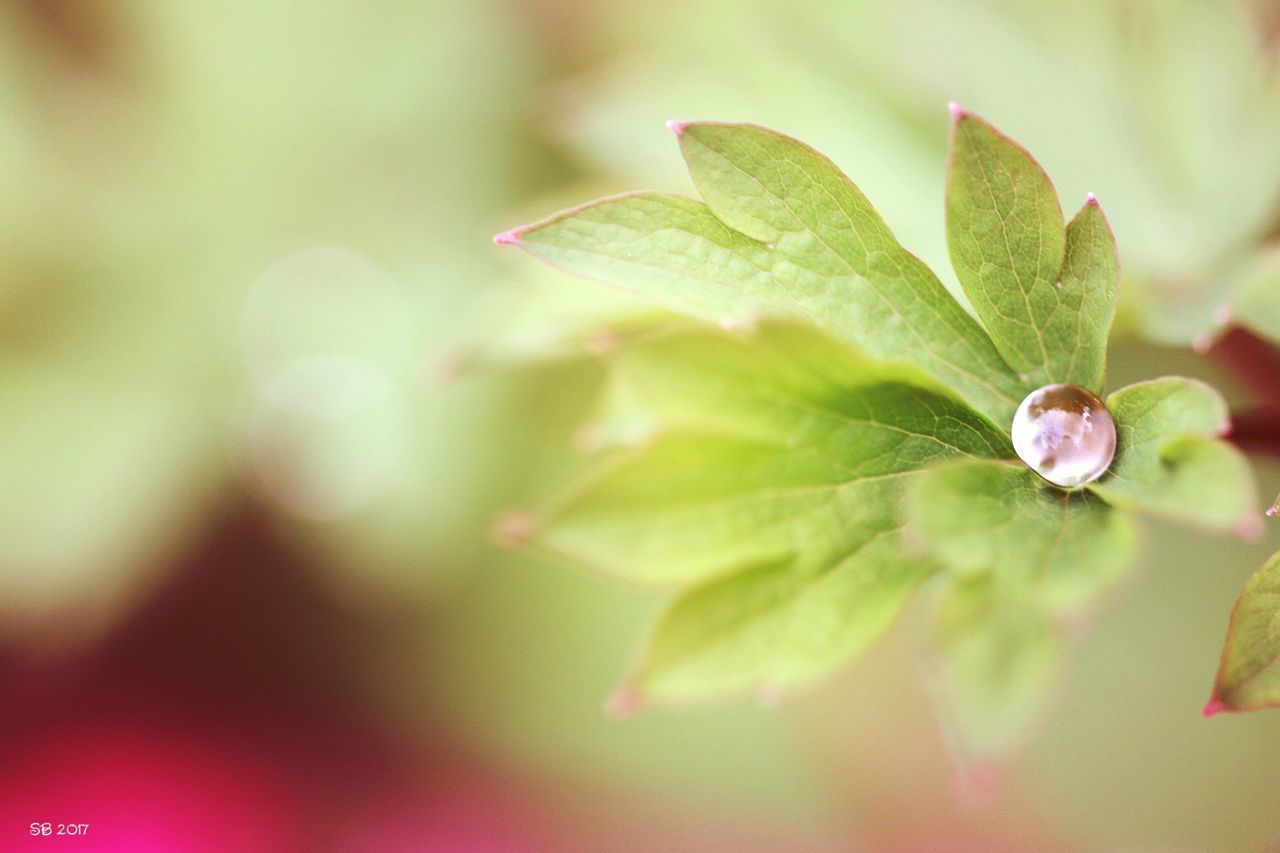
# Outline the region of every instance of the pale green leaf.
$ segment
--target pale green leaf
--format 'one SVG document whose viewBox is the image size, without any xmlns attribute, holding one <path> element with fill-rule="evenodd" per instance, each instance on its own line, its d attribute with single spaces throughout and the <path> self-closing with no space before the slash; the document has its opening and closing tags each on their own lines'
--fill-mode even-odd
<svg viewBox="0 0 1280 853">
<path fill-rule="evenodd" d="M 1042 169 L 1022 147 L 971 114 L 956 110 L 947 192 L 947 235 L 953 266 L 965 291 L 1005 360 L 1033 387 L 1068 382 L 1101 391 L 1108 333 L 1115 310 L 1118 275 L 1114 239 L 1097 203 L 1092 197 L 1070 224 L 1065 227 L 1056 192 Z"/>
<path fill-rule="evenodd" d="M 889 360 L 909 360 L 943 381 L 1003 425 L 1010 419 L 1010 396 L 1015 407 L 1025 390 L 994 349 L 986 334 L 947 292 L 932 270 L 903 248 L 867 199 L 833 162 L 802 142 L 758 126 L 695 122 L 680 127 L 680 143 L 693 181 L 713 213 L 724 223 L 775 247 L 775 263 L 833 283 L 824 289 L 805 288 L 815 293 L 813 315 L 836 331 L 856 340 L 869 353 Z"/>
<path fill-rule="evenodd" d="M 1231 445 L 1216 438 L 1230 426 L 1227 407 L 1219 394 L 1203 382 L 1179 377 L 1167 377 L 1127 386 L 1111 394 L 1106 402 L 1117 428 L 1117 455 L 1106 475 L 1087 487 L 1115 505 L 1145 511 L 1168 518 L 1196 523 L 1213 529 L 1246 531 L 1258 524 L 1253 476 L 1243 455 Z"/>
<path fill-rule="evenodd" d="M 947 237 L 952 263 L 961 284 L 1009 365 L 1027 376 L 1033 387 L 1055 382 L 1053 354 L 1065 341 L 1049 334 L 1045 327 L 1060 306 L 1057 285 L 1064 258 L 1065 226 L 1055 190 L 1042 169 L 1025 150 L 980 119 L 956 109 L 947 184 Z"/>
<path fill-rule="evenodd" d="M 938 558 L 954 572 L 967 577 L 991 573 L 997 585 L 1044 606 L 1051 613 L 1065 613 L 1090 603 L 1117 583 L 1129 565 L 1134 551 L 1134 534 L 1129 520 L 1098 498 L 1082 490 L 1067 492 L 1049 485 L 1023 465 L 966 459 L 929 468 L 913 483 L 907 505 L 907 517 L 913 544 Z"/>
<path fill-rule="evenodd" d="M 793 558 L 751 566 L 693 587 L 677 597 L 655 626 L 640 663 L 629 682 L 643 700 L 664 703 L 693 701 L 740 693 L 757 687 L 783 689 L 815 678 L 848 661 L 888 627 L 914 589 L 933 571 L 930 562 L 903 554 L 896 529 L 888 528 L 833 562 L 817 562 L 797 553 Z"/>
<path fill-rule="evenodd" d="M 1223 710 L 1243 711 L 1280 706 L 1280 585 L 1280 553 L 1265 563 L 1248 581 L 1233 610 L 1211 699 L 1205 710 L 1206 715 Z"/>
<path fill-rule="evenodd" d="M 1047 319 L 1046 331 L 1052 338 L 1065 334 L 1066 340 L 1056 347 L 1052 357 L 1054 381 L 1077 385 L 1098 391 L 1104 387 L 1108 336 L 1115 316 L 1120 272 L 1115 240 L 1105 215 L 1095 199 L 1090 199 L 1067 225 L 1065 255 L 1058 291 L 1061 302 L 1060 310 Z M 1075 327 L 1073 332 L 1063 315 L 1074 317 Z M 1067 351 L 1064 363 L 1060 350 Z"/>
<path fill-rule="evenodd" d="M 628 419 L 648 419 L 649 442 L 611 457 L 542 514 L 537 542 L 540 546 L 633 582 L 666 584 L 687 583 L 715 573 L 803 552 L 807 559 L 834 563 L 896 525 L 897 497 L 907 476 L 932 461 L 955 456 L 1008 457 L 1008 438 L 978 414 L 913 371 L 870 362 L 846 346 L 813 331 L 784 324 L 768 324 L 746 338 L 710 330 L 682 332 L 643 341 L 619 353 L 615 371 L 615 393 L 625 400 Z"/>
<path fill-rule="evenodd" d="M 957 580 L 943 590 L 937 611 L 937 671 L 940 690 L 940 712 L 962 761 L 1001 759 L 1016 750 L 1029 738 L 1049 703 L 1059 668 L 1060 641 L 1053 628 L 1034 601 L 1016 594 L 989 575 Z"/>
<path fill-rule="evenodd" d="M 707 203 L 656 193 L 633 194 L 595 202 L 500 236 L 566 270 L 628 288 L 668 307 L 715 320 L 741 324 L 757 314 L 770 313 L 803 317 L 881 358 L 912 363 L 949 386 L 998 423 L 1007 423 L 1026 389 L 979 326 L 947 292 L 934 274 L 901 246 L 861 192 L 828 159 L 794 139 L 753 125 L 697 124 L 678 126 L 690 173 Z"/>
<path fill-rule="evenodd" d="M 766 684 L 780 687 L 806 680 L 845 661 L 887 625 L 914 587 L 932 571 L 933 561 L 901 551 L 900 497 L 906 484 L 931 462 L 962 456 L 1009 457 L 1008 438 L 979 414 L 916 370 L 874 362 L 814 329 L 768 322 L 747 336 L 707 329 L 675 333 L 639 342 L 617 354 L 614 392 L 629 419 L 647 419 L 652 435 L 638 447 L 607 456 L 592 474 L 548 507 L 537 521 L 536 546 L 634 583 L 686 586 L 659 622 L 630 683 L 644 700 L 663 702 L 709 698 Z"/>
</svg>

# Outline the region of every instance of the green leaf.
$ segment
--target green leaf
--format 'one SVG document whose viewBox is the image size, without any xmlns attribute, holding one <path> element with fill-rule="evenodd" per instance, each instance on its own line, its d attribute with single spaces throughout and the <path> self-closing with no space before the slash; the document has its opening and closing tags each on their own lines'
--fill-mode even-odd
<svg viewBox="0 0 1280 853">
<path fill-rule="evenodd" d="M 742 693 L 756 687 L 783 689 L 815 678 L 848 661 L 888 627 L 910 595 L 933 570 L 930 562 L 903 554 L 896 529 L 888 528 L 838 559 L 819 562 L 799 556 L 747 567 L 708 581 L 680 594 L 658 621 L 643 652 L 642 661 L 627 682 L 645 702 L 680 703 Z"/>
<path fill-rule="evenodd" d="M 989 574 L 955 581 L 943 591 L 936 617 L 938 674 L 942 714 L 964 762 L 1004 758 L 1026 742 L 1049 703 L 1059 667 L 1060 643 L 1050 623 L 1039 610 L 1036 603 L 1014 594 Z"/>
<path fill-rule="evenodd" d="M 1248 581 L 1233 610 L 1211 699 L 1205 709 L 1206 716 L 1223 710 L 1244 711 L 1280 706 L 1280 628 L 1280 554 L 1275 554 Z"/>
<path fill-rule="evenodd" d="M 1129 520 L 1098 498 L 1083 490 L 1067 492 L 1048 485 L 1024 465 L 977 460 L 962 460 L 932 467 L 913 482 L 906 508 L 911 540 L 961 576 L 993 575 L 996 585 L 1060 615 L 1089 604 L 1119 581 L 1131 561 L 1134 549 L 1134 534 Z"/>
<path fill-rule="evenodd" d="M 682 315 L 672 314 L 613 288 L 604 288 L 563 274 L 544 265 L 528 265 L 517 278 L 479 289 L 442 335 L 424 364 L 428 377 L 446 381 L 465 375 L 482 375 L 607 354 L 630 339 L 678 324 L 687 325 L 698 321 Z"/>
<path fill-rule="evenodd" d="M 1256 498 L 1252 475 L 1244 456 L 1231 445 L 1216 438 L 1229 427 L 1228 409 L 1219 394 L 1203 382 L 1179 377 L 1168 377 L 1127 386 L 1110 395 L 1106 402 L 1117 428 L 1117 455 L 1106 475 L 1087 487 L 1116 506 L 1141 510 L 1178 521 L 1189 521 L 1212 529 L 1248 531 L 1257 527 Z"/>
<path fill-rule="evenodd" d="M 1045 172 L 1024 149 L 980 119 L 956 109 L 947 192 L 947 237 L 953 265 L 961 284 L 1004 359 L 1032 387 L 1068 382 L 1101 391 L 1104 374 L 1107 337 L 1115 311 L 1118 271 L 1114 240 L 1104 215 L 1092 196 L 1069 225 L 1065 226 L 1056 193 Z"/>
<path fill-rule="evenodd" d="M 915 369 L 880 364 L 808 327 L 769 322 L 745 337 L 708 329 L 675 333 L 635 343 L 618 354 L 614 374 L 629 418 L 647 417 L 654 437 L 640 446 L 608 456 L 596 470 L 542 512 L 535 545 L 634 583 L 685 586 L 656 627 L 631 683 L 646 701 L 671 702 L 714 697 L 765 684 L 780 687 L 803 681 L 845 661 L 889 623 L 913 588 L 933 571 L 933 561 L 901 551 L 899 504 L 904 486 L 928 463 L 960 456 L 1009 457 L 1008 437 Z"/>
<path fill-rule="evenodd" d="M 1065 333 L 1071 342 L 1070 352 L 1065 361 L 1056 352 L 1053 359 L 1055 380 L 1100 391 L 1104 386 L 1108 337 L 1115 317 L 1120 272 L 1115 240 L 1106 217 L 1093 196 L 1067 225 L 1065 255 L 1058 291 L 1062 310 L 1048 320 L 1047 329 L 1050 335 Z M 1075 318 L 1075 332 L 1070 331 L 1070 323 L 1061 319 L 1064 313 Z"/>
<path fill-rule="evenodd" d="M 812 330 L 789 324 L 767 323 L 751 336 L 739 337 L 713 330 L 685 331 L 640 342 L 619 352 L 614 368 L 614 400 L 625 400 L 626 419 L 646 421 L 650 442 L 612 456 L 543 512 L 536 544 L 631 582 L 664 584 L 688 583 L 720 572 L 803 552 L 810 558 L 830 565 L 897 525 L 896 502 L 905 477 L 933 460 L 961 455 L 1009 457 L 1009 439 L 979 415 L 916 371 L 872 362 L 841 343 Z"/>
<path fill-rule="evenodd" d="M 873 357 L 912 363 L 953 389 L 997 423 L 1006 424 L 1027 389 L 978 324 L 956 302 L 926 265 L 904 250 L 861 192 L 828 159 L 796 140 L 757 126 L 702 123 L 676 126 L 690 172 L 706 203 L 655 193 L 632 194 L 598 201 L 498 237 L 567 270 L 628 288 L 670 308 L 734 325 L 767 313 L 802 317 L 846 340 L 855 341 Z"/>
</svg>

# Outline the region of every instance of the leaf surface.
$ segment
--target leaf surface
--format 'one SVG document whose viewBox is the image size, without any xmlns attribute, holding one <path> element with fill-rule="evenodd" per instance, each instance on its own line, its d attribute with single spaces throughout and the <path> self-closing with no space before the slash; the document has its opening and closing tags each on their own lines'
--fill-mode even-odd
<svg viewBox="0 0 1280 853">
<path fill-rule="evenodd" d="M 1217 437 L 1229 427 L 1229 415 L 1225 402 L 1215 390 L 1200 381 L 1179 377 L 1168 377 L 1130 385 L 1109 395 L 1106 402 L 1117 428 L 1117 453 L 1108 473 L 1087 488 L 1115 505 L 1220 530 L 1249 529 L 1257 525 L 1255 488 L 1249 466 L 1240 451 Z"/>
<path fill-rule="evenodd" d="M 713 697 L 765 684 L 783 686 L 805 680 L 848 659 L 886 626 L 916 585 L 933 571 L 934 562 L 901 549 L 900 497 L 906 484 L 931 462 L 962 456 L 1005 459 L 1012 453 L 1006 435 L 918 370 L 880 364 L 807 327 L 770 322 L 742 337 L 710 330 L 685 331 L 640 342 L 619 353 L 614 380 L 629 418 L 648 417 L 653 436 L 640 446 L 611 454 L 591 474 L 546 509 L 535 544 L 633 583 L 685 587 L 658 622 L 632 683 L 647 699 L 669 702 Z"/>
<path fill-rule="evenodd" d="M 563 555 L 635 583 L 686 584 L 725 570 L 802 550 L 810 559 L 833 559 L 897 523 L 896 499 L 905 477 L 934 460 L 961 455 L 1008 457 L 1012 452 L 1005 434 L 918 371 L 873 362 L 842 343 L 800 325 L 768 322 L 752 335 L 738 336 L 708 329 L 679 332 L 639 342 L 619 352 L 613 364 L 608 420 L 618 413 L 628 425 L 643 424 L 641 446 L 615 451 L 545 510 L 537 543 Z"/>
<path fill-rule="evenodd" d="M 1027 388 L 998 352 L 980 325 L 953 299 L 931 270 L 902 247 L 859 189 L 829 160 L 799 141 L 754 125 L 700 123 L 677 126 L 681 144 L 692 178 L 706 202 L 655 193 L 631 194 L 595 202 L 498 237 L 569 271 L 628 288 L 667 307 L 729 324 L 739 324 L 763 313 L 802 317 L 882 359 L 912 363 L 954 390 L 998 424 L 1007 422 Z"/>
<path fill-rule="evenodd" d="M 1051 624 L 1031 601 L 1023 600 L 989 576 L 960 580 L 944 590 L 936 614 L 938 671 L 944 720 L 949 723 L 964 762 L 1002 759 L 1024 744 L 1041 718 L 1052 693 L 1059 667 L 1060 642 Z"/>
<path fill-rule="evenodd" d="M 1221 710 L 1247 711 L 1280 705 L 1280 553 L 1267 561 L 1248 581 L 1233 610 L 1211 699 L 1205 710 L 1206 716 Z"/>
<path fill-rule="evenodd" d="M 953 130 L 947 197 L 947 238 L 953 266 L 962 286 L 1003 357 L 1032 388 L 1055 383 L 1070 383 L 1100 391 L 1105 371 L 1106 343 L 1116 304 L 1118 269 L 1114 238 L 1098 203 L 1092 196 L 1068 226 L 1064 224 L 1057 195 L 1045 172 L 1023 148 L 972 114 L 957 110 Z"/>
<path fill-rule="evenodd" d="M 1130 521 L 1100 499 L 1083 490 L 1065 492 L 1049 485 L 1020 463 L 1008 464 L 984 460 L 961 460 L 932 467 L 913 483 L 908 506 L 909 527 L 918 544 L 956 573 L 968 577 L 990 572 L 996 585 L 1055 614 L 1066 614 L 1093 602 L 1120 580 L 1133 557 L 1135 539 Z"/>
</svg>

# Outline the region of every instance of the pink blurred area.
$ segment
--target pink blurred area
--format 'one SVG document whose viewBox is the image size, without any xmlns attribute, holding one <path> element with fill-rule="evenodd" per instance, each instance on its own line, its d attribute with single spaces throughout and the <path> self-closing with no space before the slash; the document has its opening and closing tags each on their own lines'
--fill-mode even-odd
<svg viewBox="0 0 1280 853">
<path fill-rule="evenodd" d="M 371 628 L 337 606 L 314 582 L 314 570 L 252 513 L 232 512 L 171 569 L 171 580 L 129 621 L 87 652 L 51 657 L 11 654 L 0 663 L 0 850 L 72 849 L 90 851 L 249 853 L 276 851 L 539 851 L 568 849 L 711 850 L 831 849 L 830 845 L 789 836 L 766 821 L 751 827 L 689 810 L 661 808 L 625 793 L 584 790 L 583 783 L 525 765 L 486 758 L 443 721 L 425 741 L 388 728 L 359 689 L 357 649 Z M 43 823 L 89 825 L 79 837 L 31 835 L 31 825 Z"/>
</svg>

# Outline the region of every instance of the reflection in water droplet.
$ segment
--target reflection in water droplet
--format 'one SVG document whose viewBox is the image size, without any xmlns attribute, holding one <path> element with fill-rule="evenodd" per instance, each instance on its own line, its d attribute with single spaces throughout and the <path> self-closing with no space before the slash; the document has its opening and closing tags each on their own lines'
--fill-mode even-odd
<svg viewBox="0 0 1280 853">
<path fill-rule="evenodd" d="M 1049 385 L 1034 391 L 1023 400 L 1015 415 L 1011 431 L 1014 448 L 1020 458 L 1043 478 L 1056 485 L 1071 488 L 1094 480 L 1105 472 L 1113 459 L 1116 448 L 1116 433 L 1113 420 L 1101 401 L 1086 389 L 1071 385 Z"/>
</svg>

